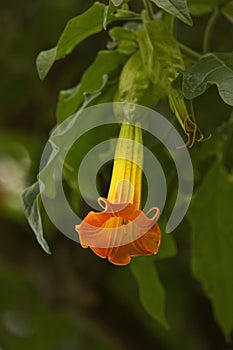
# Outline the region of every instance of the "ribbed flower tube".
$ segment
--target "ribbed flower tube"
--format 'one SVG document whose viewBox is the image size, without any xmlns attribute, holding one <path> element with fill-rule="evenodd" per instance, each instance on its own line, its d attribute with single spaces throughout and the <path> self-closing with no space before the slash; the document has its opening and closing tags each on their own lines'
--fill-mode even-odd
<svg viewBox="0 0 233 350">
<path fill-rule="evenodd" d="M 89 212 L 81 224 L 75 227 L 79 235 L 80 242 L 83 248 L 90 247 L 95 254 L 102 258 L 107 258 L 112 263 L 116 265 L 126 265 L 130 262 L 131 258 L 136 256 L 156 254 L 161 244 L 161 233 L 157 222 L 159 215 L 159 209 L 153 206 L 146 215 L 140 209 L 141 202 L 143 157 L 142 131 L 139 123 L 132 125 L 128 123 L 123 123 L 120 132 L 115 153 L 112 175 L 107 199 L 102 197 L 97 200 L 103 211 L 101 212 Z"/>
</svg>

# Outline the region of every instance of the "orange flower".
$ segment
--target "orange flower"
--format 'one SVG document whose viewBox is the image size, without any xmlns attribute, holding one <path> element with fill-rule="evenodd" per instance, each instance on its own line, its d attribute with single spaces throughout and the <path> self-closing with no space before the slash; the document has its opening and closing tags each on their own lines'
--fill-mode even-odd
<svg viewBox="0 0 233 350">
<path fill-rule="evenodd" d="M 98 213 L 91 211 L 80 224 L 75 227 L 79 235 L 81 245 L 84 248 L 90 247 L 96 254 L 102 258 L 108 257 L 108 260 L 115 265 L 127 265 L 134 256 L 157 254 L 161 241 L 161 233 L 157 221 L 159 214 L 159 209 L 153 206 L 146 215 L 140 210 L 143 152 L 141 128 L 138 124 L 134 126 L 127 123 L 122 124 L 122 125 L 115 153 L 113 171 L 108 195 L 107 199 L 103 198 L 99 198 L 98 203 L 104 210 Z"/>
</svg>

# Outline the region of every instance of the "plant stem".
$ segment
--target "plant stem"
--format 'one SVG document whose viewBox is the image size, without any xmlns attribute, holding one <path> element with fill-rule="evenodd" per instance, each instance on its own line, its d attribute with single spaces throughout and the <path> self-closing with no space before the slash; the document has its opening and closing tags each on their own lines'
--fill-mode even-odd
<svg viewBox="0 0 233 350">
<path fill-rule="evenodd" d="M 207 24 L 204 36 L 203 45 L 203 52 L 204 54 L 209 52 L 210 51 L 212 35 L 213 30 L 219 15 L 219 11 L 218 8 L 215 8 Z"/>
<path fill-rule="evenodd" d="M 143 0 L 143 2 L 147 15 L 149 20 L 153 20 L 154 19 L 154 15 L 151 2 L 150 0 Z"/>
<path fill-rule="evenodd" d="M 190 57 L 196 60 L 196 59 L 200 59 L 202 56 L 201 54 L 195 51 L 183 44 L 179 42 L 178 44 L 181 50 L 182 51 Z"/>
</svg>

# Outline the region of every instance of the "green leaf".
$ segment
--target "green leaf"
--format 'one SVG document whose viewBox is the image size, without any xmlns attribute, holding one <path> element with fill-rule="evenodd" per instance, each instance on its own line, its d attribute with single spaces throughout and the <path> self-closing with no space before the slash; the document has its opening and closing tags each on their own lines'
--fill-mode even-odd
<svg viewBox="0 0 233 350">
<path fill-rule="evenodd" d="M 40 52 L 38 56 L 36 61 L 37 69 L 40 79 L 43 80 L 46 76 L 52 65 L 56 59 L 57 49 L 57 47 L 55 47 L 49 50 Z"/>
<path fill-rule="evenodd" d="M 109 18 L 113 15 L 117 8 L 113 3 L 111 0 L 109 0 L 109 4 L 105 7 L 103 19 L 103 26 L 104 30 L 107 30 L 107 25 L 109 21 Z"/>
<path fill-rule="evenodd" d="M 99 85 L 95 91 L 81 91 L 81 93 L 80 94 L 81 86 L 79 83 L 76 87 L 66 90 L 64 90 L 60 91 L 58 104 L 57 105 L 57 120 L 59 124 L 63 122 L 65 119 L 69 117 L 77 111 L 79 107 L 81 107 L 84 103 L 86 107 L 93 99 L 94 99 L 103 92 L 102 91 L 102 90 L 106 84 L 108 79 L 108 75 L 103 75 L 102 80 Z"/>
<path fill-rule="evenodd" d="M 225 334 L 229 335 L 233 328 L 233 315 L 231 306 L 233 305 L 233 272 L 232 268 L 233 264 L 233 232 L 232 209 L 233 187 L 233 180 L 228 175 L 219 162 L 216 162 L 207 175 L 204 181 L 193 198 L 189 212 L 189 217 L 193 232 L 193 271 L 197 278 L 203 283 L 205 290 L 213 305 L 215 316 Z"/>
<path fill-rule="evenodd" d="M 85 72 L 82 77 L 80 84 L 73 88 L 65 91 L 60 92 L 58 104 L 57 109 L 57 118 L 59 123 L 60 123 L 77 111 L 77 110 L 82 104 L 84 100 L 84 94 L 91 93 L 98 91 L 103 87 L 103 77 L 106 76 L 110 79 L 115 78 L 119 73 L 123 65 L 127 59 L 127 56 L 114 50 L 115 51 L 100 51 L 94 61 Z"/>
<path fill-rule="evenodd" d="M 78 174 L 80 165 L 85 155 L 94 147 L 98 144 L 117 135 L 118 131 L 118 124 L 112 125 L 113 124 L 94 129 L 83 135 L 73 144 L 66 156 L 64 164 L 64 174 L 67 181 L 71 188 L 75 191 L 77 191 L 77 196 L 80 196 L 79 189 L 77 182 L 77 174 Z M 99 161 L 101 165 L 105 162 L 103 162 L 105 151 L 104 153 L 95 154 L 95 160 L 96 162 L 92 163 L 90 155 L 89 162 L 86 166 L 90 171 L 85 171 L 89 174 L 85 177 L 87 178 L 82 178 L 82 189 L 85 189 L 85 197 L 95 201 L 97 200 L 96 193 L 97 192 L 93 192 L 93 181 L 90 181 L 92 172 L 93 164 Z M 96 181 L 97 189 L 98 187 L 100 178 L 97 176 Z M 111 152 L 111 147 L 105 152 L 109 151 Z M 111 174 L 107 173 L 105 174 L 107 177 Z M 113 150 L 112 156 L 114 156 L 114 152 Z M 103 97 L 100 94 L 99 98 Z M 100 169 L 100 174 L 102 171 Z"/>
<path fill-rule="evenodd" d="M 224 16 L 233 24 L 233 1 L 231 1 L 225 5 L 222 9 L 221 11 Z"/>
<path fill-rule="evenodd" d="M 224 102 L 232 106 L 233 106 L 233 93 L 232 95 L 233 87 L 233 53 L 213 53 L 206 55 L 202 58 L 195 64 L 187 69 L 184 73 L 183 86 L 183 90 L 184 96 L 188 99 L 192 99 L 204 93 L 209 86 L 213 84 L 216 84 L 220 95 Z"/>
<path fill-rule="evenodd" d="M 40 192 L 39 183 L 37 182 L 31 186 L 26 189 L 23 193 L 22 198 L 23 202 L 23 206 L 25 214 L 30 225 L 36 236 L 38 242 L 46 253 L 51 254 L 50 248 L 44 238 L 39 205 Z"/>
<path fill-rule="evenodd" d="M 141 302 L 146 311 L 154 318 L 165 326 L 168 327 L 165 315 L 165 294 L 164 289 L 160 281 L 155 265 L 155 261 L 160 260 L 167 258 L 174 257 L 177 253 L 175 242 L 173 236 L 169 234 L 162 234 L 162 244 L 160 250 L 156 256 L 138 257 L 131 260 L 130 267 L 136 280 L 138 284 Z M 166 231 L 165 230 L 166 222 L 162 218 L 158 221 L 162 232 Z"/>
<path fill-rule="evenodd" d="M 106 31 L 107 28 L 107 25 L 109 21 L 119 7 L 125 3 L 129 2 L 129 0 L 109 0 L 109 2 L 108 6 L 105 7 L 103 22 L 103 27 Z"/>
<path fill-rule="evenodd" d="M 162 243 L 159 251 L 156 257 L 156 260 L 160 260 L 165 259 L 176 256 L 177 252 L 177 249 L 174 238 L 173 238 L 172 234 L 163 234 L 162 237 Z M 164 229 L 162 229 L 160 221 L 162 220 L 159 220 L 159 225 L 161 229 L 162 232 L 165 232 L 165 222 L 164 225 Z"/>
<path fill-rule="evenodd" d="M 88 103 L 88 106 L 100 104 L 107 103 L 114 101 L 114 98 L 116 94 L 118 87 L 118 79 L 114 79 L 116 80 L 108 81 L 98 96 Z"/>
<path fill-rule="evenodd" d="M 145 71 L 139 50 L 129 58 L 122 71 L 120 76 L 119 89 L 119 98 L 118 98 L 120 102 L 125 102 L 145 105 L 146 106 L 153 107 L 157 102 L 161 96 L 160 91 L 156 89 L 148 77 Z"/>
<path fill-rule="evenodd" d="M 185 23 L 189 25 L 192 25 L 192 19 L 189 13 L 189 11 L 187 5 L 187 1 L 185 0 L 150 0 L 154 3 L 160 8 L 167 12 L 176 17 Z"/>
<path fill-rule="evenodd" d="M 164 326 L 168 328 L 168 326 L 165 314 L 165 292 L 163 286 L 160 281 L 158 273 L 154 264 L 155 256 L 151 256 L 147 257 L 138 257 L 133 259 L 130 264 L 130 267 L 135 278 L 138 284 L 139 292 L 139 296 L 142 304 L 145 309 L 150 315 Z"/>
<path fill-rule="evenodd" d="M 162 87 L 165 91 L 169 92 L 171 87 L 170 86 L 171 83 L 178 75 L 184 68 L 184 64 L 180 50 L 175 39 L 169 31 L 167 27 L 164 23 L 159 20 L 155 20 L 144 24 L 144 25 L 139 32 L 139 45 L 142 58 L 144 64 L 144 68 L 152 82 Z"/>
<path fill-rule="evenodd" d="M 109 34 L 113 42 L 108 43 L 108 47 L 117 47 L 118 52 L 120 52 L 129 55 L 135 52 L 138 48 L 137 36 L 137 32 L 133 30 L 123 27 L 113 27 L 110 31 L 109 29 Z"/>
<path fill-rule="evenodd" d="M 46 51 L 42 51 L 38 56 L 36 61 L 37 67 L 38 72 L 41 79 L 44 79 L 50 69 L 55 61 L 60 59 L 71 53 L 74 48 L 82 41 L 91 35 L 100 32 L 103 28 L 103 18 L 105 9 L 105 5 L 98 2 L 95 2 L 92 7 L 82 14 L 70 20 L 67 24 L 60 38 L 56 47 L 52 49 Z"/>
</svg>

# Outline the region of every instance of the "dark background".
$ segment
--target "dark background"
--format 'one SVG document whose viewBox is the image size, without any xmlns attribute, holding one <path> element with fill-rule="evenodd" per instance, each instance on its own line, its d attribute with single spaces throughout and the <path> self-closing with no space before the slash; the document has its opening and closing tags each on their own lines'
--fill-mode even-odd
<svg viewBox="0 0 233 350">
<path fill-rule="evenodd" d="M 101 33 L 85 41 L 67 58 L 55 64 L 45 81 L 41 82 L 38 77 L 35 66 L 35 58 L 39 51 L 54 46 L 67 20 L 81 13 L 91 5 L 92 1 L 70 0 L 24 0 L 6 1 L 2 0 L 0 6 L 0 24 L 1 28 L 0 65 L 1 69 L 0 84 L 0 215 L 1 222 L 0 249 L 0 350 L 29 350 L 124 349 L 163 349 L 216 350 L 231 349 L 214 318 L 211 304 L 204 294 L 202 286 L 193 278 L 190 270 L 191 238 L 189 224 L 185 219 L 174 235 L 178 249 L 177 257 L 159 261 L 157 265 L 160 277 L 166 288 L 167 306 L 167 317 L 171 327 L 168 331 L 164 329 L 144 311 L 139 301 L 137 285 L 128 267 L 118 268 L 98 258 L 88 250 L 84 250 L 78 245 L 59 233 L 45 216 L 45 233 L 53 252 L 51 256 L 46 255 L 38 245 L 22 211 L 20 197 L 23 189 L 35 181 L 41 154 L 50 130 L 56 123 L 56 104 L 59 90 L 69 88 L 78 82 L 83 71 L 93 59 L 98 49 L 104 47 L 107 40 L 107 33 Z M 207 135 L 215 128 L 221 126 L 223 120 L 229 117 L 230 109 L 221 101 L 214 87 L 199 99 L 196 107 L 199 123 Z M 195 28 L 189 28 L 185 25 L 178 26 L 178 36 L 196 50 L 201 50 L 201 42 L 205 22 L 208 16 L 194 20 Z M 213 43 L 213 49 L 231 51 L 228 34 L 232 30 L 229 24 L 221 18 Z M 138 0 L 134 8 L 141 6 Z"/>
</svg>

